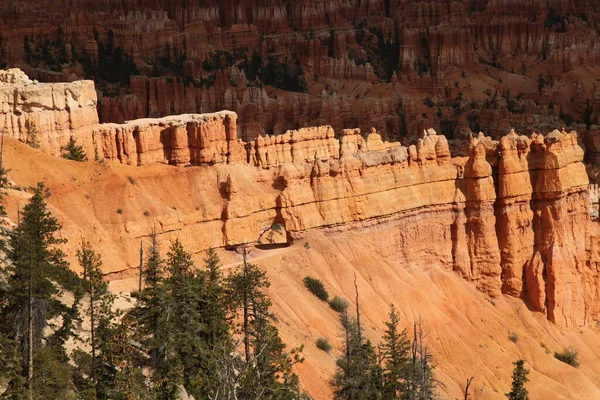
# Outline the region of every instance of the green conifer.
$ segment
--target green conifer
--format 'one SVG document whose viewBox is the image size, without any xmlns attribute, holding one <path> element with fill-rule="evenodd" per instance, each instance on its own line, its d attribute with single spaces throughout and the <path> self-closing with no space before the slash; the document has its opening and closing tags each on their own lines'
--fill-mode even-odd
<svg viewBox="0 0 600 400">
<path fill-rule="evenodd" d="M 528 400 L 529 398 L 527 388 L 526 390 L 525 385 L 529 380 L 527 376 L 530 372 L 524 366 L 524 360 L 521 359 L 513 363 L 515 367 L 513 371 L 512 381 L 511 392 L 507 393 L 506 395 L 509 400 Z"/>
<path fill-rule="evenodd" d="M 57 298 L 66 290 L 77 292 L 79 281 L 76 275 L 70 270 L 62 252 L 57 246 L 66 241 L 55 236 L 61 226 L 48 210 L 45 200 L 48 194 L 43 182 L 38 184 L 29 203 L 24 208 L 20 223 L 10 238 L 8 253 L 10 264 L 7 268 L 8 275 L 6 294 L 0 314 L 2 321 L 0 328 L 16 346 L 17 354 L 22 354 L 20 373 L 26 383 L 28 399 L 62 397 L 70 382 L 57 382 L 66 374 L 58 366 L 66 361 L 65 342 L 74 335 L 74 329 L 78 321 L 78 309 L 80 295 L 76 294 L 73 306 L 69 307 Z M 48 335 L 46 327 L 50 324 L 52 334 Z M 47 369 L 59 375 L 46 374 Z M 44 367 L 39 374 L 37 366 Z M 18 384 L 19 379 L 13 381 Z"/>
<path fill-rule="evenodd" d="M 62 154 L 63 158 L 80 162 L 87 160 L 87 157 L 83 148 L 83 146 L 77 145 L 75 138 L 71 135 L 69 142 L 66 146 L 62 147 L 62 150 L 66 152 Z"/>
<path fill-rule="evenodd" d="M 399 315 L 392 304 L 389 314 L 389 320 L 385 323 L 386 327 L 381 347 L 382 353 L 382 360 L 384 364 L 383 383 L 383 399 L 398 399 L 405 392 L 409 374 L 410 364 L 410 354 L 411 344 L 406 330 L 400 331 L 399 324 Z"/>
</svg>

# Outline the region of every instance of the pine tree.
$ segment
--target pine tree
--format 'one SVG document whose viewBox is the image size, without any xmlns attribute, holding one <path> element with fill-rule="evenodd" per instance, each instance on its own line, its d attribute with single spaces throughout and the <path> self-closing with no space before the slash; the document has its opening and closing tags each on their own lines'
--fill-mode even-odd
<svg viewBox="0 0 600 400">
<path fill-rule="evenodd" d="M 245 249 L 243 264 L 232 273 L 227 279 L 227 291 L 229 303 L 234 314 L 241 312 L 242 321 L 237 330 L 244 344 L 244 351 L 239 381 L 240 389 L 236 390 L 238 398 L 267 399 L 285 399 L 301 397 L 298 378 L 292 371 L 293 364 L 304 361 L 300 355 L 301 348 L 294 349 L 288 354 L 275 326 L 271 322 L 275 316 L 270 312 L 271 301 L 264 292 L 270 285 L 265 273 L 256 266 L 247 262 L 247 257 Z M 228 365 L 235 365 L 233 361 Z"/>
<path fill-rule="evenodd" d="M 67 360 L 63 344 L 74 335 L 74 329 L 78 319 L 79 294 L 75 296 L 73 307 L 68 307 L 57 298 L 65 290 L 75 291 L 79 283 L 78 278 L 70 271 L 63 254 L 56 246 L 66 241 L 55 236 L 61 226 L 48 210 L 45 200 L 47 191 L 43 183 L 38 184 L 29 203 L 24 208 L 21 221 L 10 238 L 8 257 L 11 263 L 7 269 L 9 274 L 5 300 L 0 315 L 3 321 L 0 328 L 12 339 L 21 357 L 21 374 L 27 384 L 27 395 L 29 399 L 60 397 L 68 384 L 59 380 L 64 378 L 63 370 L 56 367 Z M 50 324 L 53 332 L 50 336 L 45 336 L 45 328 L 49 325 L 50 321 L 61 321 Z M 36 366 L 41 367 L 38 372 Z"/>
<path fill-rule="evenodd" d="M 148 249 L 148 256 L 144 270 L 144 288 L 139 292 L 132 293 L 132 296 L 137 299 L 136 305 L 129 313 L 131 319 L 135 324 L 134 329 L 137 336 L 136 338 L 147 351 L 150 355 L 150 367 L 155 371 L 159 369 L 163 360 L 161 356 L 161 349 L 162 333 L 160 325 L 160 320 L 164 311 L 164 300 L 165 294 L 163 288 L 163 276 L 164 262 L 160 255 L 156 233 L 151 236 L 151 243 Z"/>
<path fill-rule="evenodd" d="M 62 150 L 67 152 L 62 154 L 63 158 L 80 162 L 87 160 L 87 157 L 84 151 L 83 146 L 77 145 L 75 138 L 71 135 L 69 142 L 66 146 L 62 147 Z"/>
<path fill-rule="evenodd" d="M 225 289 L 223 285 L 223 277 L 220 268 L 220 260 L 215 250 L 211 248 L 207 251 L 207 255 L 204 260 L 207 273 L 207 286 L 206 290 L 207 302 L 207 324 L 212 337 L 211 347 L 214 347 L 220 340 L 229 336 L 229 328 L 227 322 L 227 311 L 225 303 Z"/>
<path fill-rule="evenodd" d="M 389 314 L 389 321 L 385 322 L 386 328 L 381 347 L 382 353 L 382 360 L 384 364 L 383 381 L 383 399 L 399 399 L 406 391 L 406 387 L 410 370 L 410 355 L 411 343 L 408 337 L 407 330 L 399 331 L 399 315 L 392 304 Z"/>
<path fill-rule="evenodd" d="M 512 381 L 511 392 L 507 393 L 506 395 L 509 400 L 528 400 L 529 398 L 527 388 L 526 390 L 525 385 L 529 380 L 527 376 L 530 372 L 524 366 L 524 360 L 521 359 L 513 363 L 515 367 L 513 371 Z"/>
<path fill-rule="evenodd" d="M 382 399 L 380 380 L 381 372 L 377 362 L 377 358 L 371 342 L 363 339 L 356 319 L 351 319 L 345 311 L 341 317 L 341 321 L 345 336 L 344 343 L 344 354 L 341 358 L 337 360 L 337 369 L 331 382 L 334 390 L 334 398 L 337 400 L 359 400 Z"/>
<path fill-rule="evenodd" d="M 117 326 L 114 320 L 120 315 L 112 311 L 115 296 L 108 289 L 108 285 L 103 278 L 101 258 L 92 248 L 89 242 L 83 240 L 80 248 L 77 253 L 79 263 L 83 270 L 84 290 L 88 303 L 86 314 L 90 319 L 90 336 L 88 342 L 91 349 L 91 358 L 89 362 L 89 373 L 91 377 L 94 397 L 100 399 L 110 398 L 109 394 L 114 386 L 118 365 L 110 361 L 118 355 L 112 354 L 114 341 L 117 334 Z"/>
<path fill-rule="evenodd" d="M 100 356 L 104 368 L 99 371 L 106 373 L 106 377 L 99 374 L 99 380 L 106 382 L 115 382 L 110 388 L 106 385 L 106 398 L 113 400 L 145 400 L 154 398 L 151 388 L 147 384 L 143 371 L 147 357 L 140 351 L 139 346 L 134 339 L 134 325 L 128 316 L 124 316 L 119 323 L 111 325 L 109 329 L 98 330 L 101 347 Z"/>
<path fill-rule="evenodd" d="M 247 256 L 245 248 L 243 254 L 243 264 L 227 278 L 228 300 L 233 311 L 241 310 L 242 314 L 242 324 L 240 328 L 244 344 L 244 355 L 246 363 L 249 363 L 254 355 L 251 348 L 251 342 L 253 333 L 251 321 L 260 315 L 268 317 L 267 313 L 270 306 L 270 302 L 263 290 L 268 288 L 270 284 L 266 277 L 265 272 L 261 270 L 255 265 L 247 262 Z"/>
<path fill-rule="evenodd" d="M 172 397 L 182 384 L 189 391 L 202 393 L 202 382 L 207 381 L 206 377 L 209 373 L 206 362 L 209 355 L 207 339 L 209 335 L 204 313 L 206 306 L 204 280 L 193 267 L 193 263 L 190 254 L 186 252 L 180 242 L 177 240 L 171 245 L 166 262 L 168 276 L 164 281 L 164 303 L 160 323 L 162 335 L 161 342 L 161 357 L 165 360 L 156 372 L 162 394 L 169 393 L 168 399 Z"/>
</svg>

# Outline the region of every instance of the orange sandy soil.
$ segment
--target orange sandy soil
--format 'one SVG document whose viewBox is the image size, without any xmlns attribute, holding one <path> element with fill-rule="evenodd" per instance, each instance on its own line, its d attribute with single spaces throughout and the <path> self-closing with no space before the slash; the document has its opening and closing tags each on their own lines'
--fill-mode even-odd
<svg viewBox="0 0 600 400">
<path fill-rule="evenodd" d="M 342 331 L 337 314 L 305 289 L 301 280 L 308 275 L 321 279 L 331 295 L 339 295 L 354 300 L 354 272 L 357 276 L 363 325 L 374 344 L 380 340 L 390 303 L 396 305 L 407 328 L 420 316 L 426 324 L 427 339 L 437 362 L 436 377 L 440 382 L 439 391 L 442 398 L 462 399 L 466 379 L 474 375 L 471 400 L 502 399 L 509 390 L 513 361 L 524 357 L 531 372 L 528 387 L 531 399 L 600 399 L 600 328 L 596 326 L 562 330 L 547 321 L 543 314 L 531 312 L 521 300 L 504 296 L 492 301 L 442 264 L 402 264 L 396 250 L 395 239 L 402 228 L 401 223 L 392 222 L 369 228 L 343 232 L 311 232 L 302 240 L 287 248 L 272 250 L 254 250 L 249 257 L 267 272 L 272 285 L 269 290 L 282 336 L 289 346 L 304 345 L 305 362 L 296 368 L 304 387 L 314 399 L 331 399 L 331 390 L 327 383 L 335 369 L 335 359 L 340 353 Z M 117 202 L 114 197 L 136 195 L 115 191 L 128 176 L 138 179 L 153 179 L 156 195 L 152 198 L 133 198 L 139 209 L 169 207 L 176 194 L 176 183 L 161 182 L 161 174 L 174 168 L 160 165 L 139 168 L 93 162 L 77 163 L 51 157 L 8 139 L 5 148 L 5 158 L 10 178 L 15 185 L 26 187 L 43 178 L 53 194 L 49 201 L 52 210 L 64 224 L 62 235 L 71 241 L 66 248 L 71 261 L 80 236 L 89 237 L 96 245 L 110 271 L 126 270 L 121 274 L 109 275 L 112 290 L 125 294 L 119 301 L 125 307 L 129 304 L 126 293 L 138 284 L 133 270 L 128 270 L 122 257 L 135 253 L 138 249 L 122 249 L 110 224 L 99 225 L 100 216 L 110 213 L 111 218 L 124 218 L 115 212 Z M 579 350 L 581 365 L 576 369 L 554 359 L 553 352 L 572 345 Z M 6 202 L 10 218 L 15 222 L 17 206 L 25 204 L 29 195 L 21 190 L 10 190 Z M 240 262 L 239 254 L 221 250 L 220 255 L 227 271 Z M 330 356 L 316 348 L 315 340 L 322 336 L 329 338 L 336 348 Z M 514 343 L 507 338 L 512 331 L 519 339 Z M 196 173 L 191 169 L 184 174 L 206 174 L 200 168 Z M 203 254 L 195 254 L 200 264 Z M 155 204 L 162 199 L 169 204 Z M 185 206 L 183 199 L 178 208 Z"/>
</svg>

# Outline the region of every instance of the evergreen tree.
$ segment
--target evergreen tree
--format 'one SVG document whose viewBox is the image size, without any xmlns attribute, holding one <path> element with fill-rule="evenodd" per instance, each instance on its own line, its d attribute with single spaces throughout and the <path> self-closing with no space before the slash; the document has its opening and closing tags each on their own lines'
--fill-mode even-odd
<svg viewBox="0 0 600 400">
<path fill-rule="evenodd" d="M 212 342 L 211 347 L 214 347 L 221 340 L 229 336 L 229 327 L 227 323 L 226 295 L 223 283 L 223 277 L 220 268 L 220 260 L 215 250 L 211 248 L 207 251 L 207 255 L 204 260 L 207 273 L 207 286 L 206 290 L 207 302 L 207 324 L 212 337 Z"/>
<path fill-rule="evenodd" d="M 119 323 L 113 324 L 98 330 L 100 348 L 99 357 L 102 364 L 98 375 L 100 382 L 114 382 L 112 386 L 106 385 L 106 398 L 113 400 L 148 400 L 154 398 L 151 390 L 148 386 L 143 371 L 145 365 L 146 357 L 140 350 L 133 336 L 134 326 L 128 317 L 124 316 Z"/>
<path fill-rule="evenodd" d="M 88 342 L 91 349 L 91 357 L 89 361 L 89 374 L 94 398 L 102 399 L 111 398 L 109 395 L 115 385 L 117 371 L 120 365 L 113 361 L 115 357 L 119 358 L 121 354 L 113 354 L 114 351 L 122 351 L 114 348 L 118 327 L 114 320 L 120 315 L 112 311 L 115 296 L 108 289 L 108 285 L 104 280 L 101 268 L 102 264 L 101 258 L 92 248 L 89 242 L 84 240 L 77 253 L 78 261 L 83 270 L 84 290 L 88 303 L 85 314 L 90 318 L 90 336 Z"/>
<path fill-rule="evenodd" d="M 529 398 L 527 388 L 526 390 L 525 385 L 529 380 L 527 376 L 530 372 L 524 366 L 524 360 L 521 359 L 513 363 L 515 367 L 513 371 L 512 381 L 511 392 L 507 393 L 506 395 L 509 400 L 528 400 Z"/>
<path fill-rule="evenodd" d="M 246 250 L 244 249 L 242 266 L 238 268 L 227 278 L 228 302 L 234 313 L 239 309 L 242 313 L 242 323 L 239 328 L 243 339 L 245 360 L 248 364 L 254 355 L 251 346 L 252 336 L 254 335 L 252 321 L 258 317 L 269 317 L 268 310 L 270 306 L 270 302 L 263 290 L 268 288 L 270 284 L 266 277 L 265 271 L 260 270 L 257 266 L 247 262 L 247 257 Z"/>
<path fill-rule="evenodd" d="M 164 310 L 161 314 L 160 324 L 162 334 L 160 355 L 164 360 L 156 371 L 156 380 L 159 384 L 161 397 L 168 393 L 167 398 L 172 398 L 182 384 L 189 391 L 202 393 L 203 385 L 208 380 L 206 375 L 210 375 L 208 359 L 210 355 L 207 339 L 209 335 L 204 313 L 206 306 L 205 298 L 206 294 L 204 277 L 194 269 L 190 254 L 186 252 L 180 242 L 176 240 L 171 246 L 166 262 L 166 269 L 169 275 L 164 281 Z"/>
<path fill-rule="evenodd" d="M 10 239 L 8 254 L 9 261 L 7 287 L 0 316 L 2 323 L 0 329 L 12 342 L 16 349 L 16 353 L 9 351 L 21 360 L 21 367 L 14 366 L 9 391 L 22 392 L 19 388 L 24 381 L 27 387 L 26 391 L 28 399 L 62 398 L 70 385 L 65 369 L 60 366 L 66 362 L 65 341 L 74 335 L 74 329 L 78 320 L 78 308 L 80 296 L 76 294 L 73 306 L 69 307 L 62 303 L 58 298 L 65 289 L 75 292 L 79 283 L 78 278 L 70 271 L 63 254 L 56 246 L 66 241 L 55 236 L 61 226 L 48 210 L 45 200 L 47 191 L 43 183 L 38 183 L 29 202 L 23 210 L 21 222 L 14 231 Z M 50 335 L 46 335 L 49 326 Z"/>
<path fill-rule="evenodd" d="M 144 270 L 144 288 L 139 292 L 132 293 L 132 296 L 137 299 L 136 306 L 129 312 L 131 319 L 135 324 L 134 329 L 138 340 L 141 344 L 143 348 L 147 350 L 150 355 L 150 365 L 155 371 L 159 369 L 162 361 L 161 354 L 161 348 L 162 333 L 160 323 L 160 319 L 164 310 L 164 293 L 162 284 L 163 278 L 164 261 L 161 259 L 156 234 L 152 234 L 151 243 L 148 249 L 148 256 Z"/>
<path fill-rule="evenodd" d="M 331 382 L 334 389 L 334 398 L 337 400 L 361 400 L 382 399 L 382 393 L 380 381 L 381 371 L 377 363 L 377 358 L 372 345 L 368 340 L 364 340 L 356 320 L 351 318 L 344 312 L 341 317 L 341 321 L 345 336 L 344 345 L 344 354 L 341 358 L 337 360 L 337 370 Z"/>
<path fill-rule="evenodd" d="M 229 303 L 234 314 L 241 312 L 242 321 L 237 330 L 244 344 L 244 349 L 241 375 L 238 379 L 240 387 L 236 394 L 241 398 L 264 399 L 285 399 L 301 397 L 298 378 L 292 371 L 292 366 L 296 363 L 304 361 L 300 356 L 301 348 L 293 349 L 289 355 L 285 350 L 285 346 L 281 340 L 275 327 L 272 323 L 274 316 L 270 311 L 271 301 L 263 291 L 271 285 L 264 272 L 254 265 L 247 262 L 247 256 L 244 248 L 244 263 L 227 278 L 227 290 Z"/>
<path fill-rule="evenodd" d="M 392 304 L 389 314 L 389 320 L 385 323 L 386 327 L 381 347 L 382 353 L 382 360 L 385 365 L 383 376 L 383 399 L 399 399 L 407 391 L 406 387 L 410 370 L 410 357 L 411 343 L 408 337 L 407 330 L 399 331 L 399 315 Z"/>
<path fill-rule="evenodd" d="M 72 135 L 68 144 L 61 149 L 67 153 L 62 154 L 62 157 L 66 159 L 77 161 L 81 162 L 87 160 L 87 157 L 84 151 L 82 146 L 78 145 L 77 144 L 75 139 Z"/>
</svg>

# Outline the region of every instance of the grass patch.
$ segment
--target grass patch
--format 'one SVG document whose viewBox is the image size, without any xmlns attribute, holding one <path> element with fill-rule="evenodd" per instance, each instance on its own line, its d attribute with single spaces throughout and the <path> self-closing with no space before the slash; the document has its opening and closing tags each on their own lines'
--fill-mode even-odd
<svg viewBox="0 0 600 400">
<path fill-rule="evenodd" d="M 555 352 L 554 355 L 555 358 L 565 363 L 577 368 L 579 365 L 578 354 L 578 350 L 572 347 L 568 347 L 561 352 Z"/>
<path fill-rule="evenodd" d="M 305 287 L 313 294 L 321 300 L 327 302 L 329 298 L 329 295 L 322 282 L 318 279 L 313 278 L 308 276 L 306 276 L 303 280 Z"/>
</svg>

